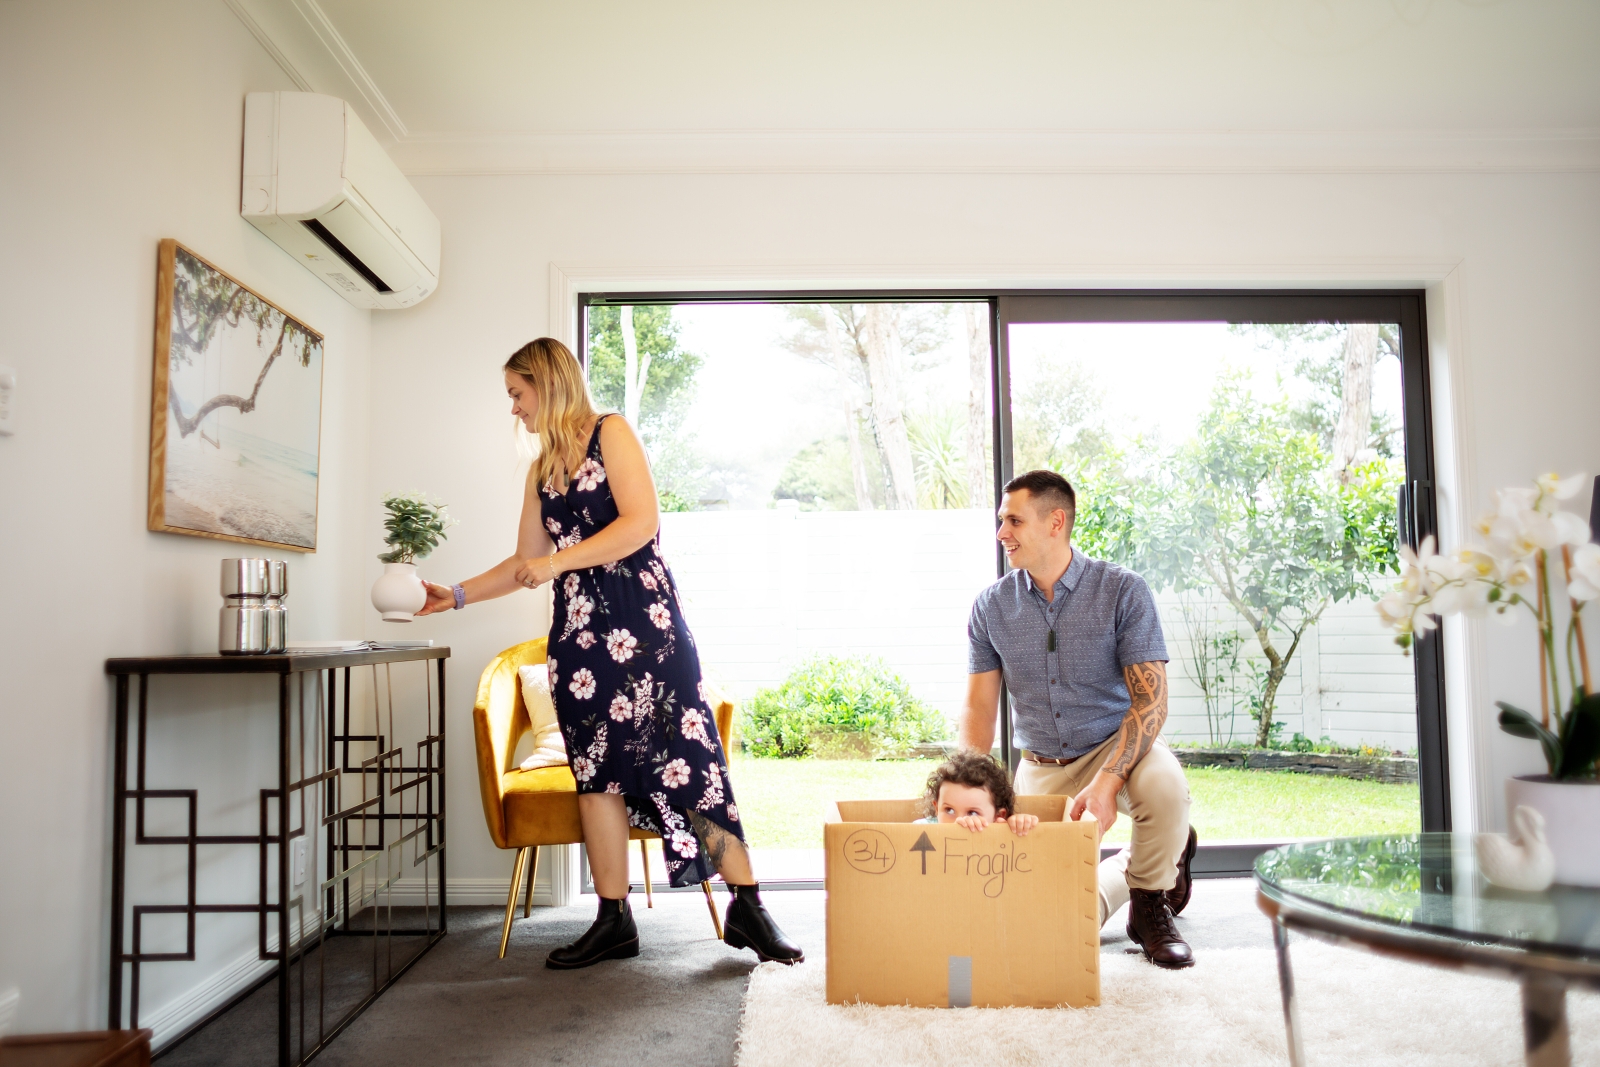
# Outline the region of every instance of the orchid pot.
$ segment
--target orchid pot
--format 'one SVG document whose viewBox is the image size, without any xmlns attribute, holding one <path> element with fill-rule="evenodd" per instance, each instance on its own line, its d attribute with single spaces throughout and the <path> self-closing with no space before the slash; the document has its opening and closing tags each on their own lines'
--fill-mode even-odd
<svg viewBox="0 0 1600 1067">
<path fill-rule="evenodd" d="M 1397 587 L 1380 601 L 1377 609 L 1405 651 L 1445 615 L 1485 616 L 1513 623 L 1524 608 L 1536 622 L 1540 702 L 1538 714 L 1499 700 L 1498 724 L 1507 734 L 1539 742 L 1548 774 L 1516 777 L 1507 781 L 1507 812 L 1529 806 L 1543 817 L 1545 838 L 1554 857 L 1554 881 L 1564 884 L 1600 887 L 1600 785 L 1595 761 L 1600 757 L 1600 697 L 1592 687 L 1583 623 L 1585 605 L 1600 597 L 1600 549 L 1586 520 L 1559 507 L 1578 493 L 1585 476 L 1562 478 L 1552 474 L 1537 478 L 1534 487 L 1499 490 L 1496 510 L 1474 524 L 1479 541 L 1450 555 L 1436 554 L 1431 536 L 1415 551 L 1403 546 L 1404 569 Z"/>
</svg>

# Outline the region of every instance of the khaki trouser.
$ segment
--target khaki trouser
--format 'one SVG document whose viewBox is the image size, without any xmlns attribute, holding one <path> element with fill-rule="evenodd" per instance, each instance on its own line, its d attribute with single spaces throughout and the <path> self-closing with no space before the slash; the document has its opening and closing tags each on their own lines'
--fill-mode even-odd
<svg viewBox="0 0 1600 1067">
<path fill-rule="evenodd" d="M 1116 798 L 1118 811 L 1132 820 L 1131 845 L 1101 862 L 1098 869 L 1100 925 L 1131 899 L 1129 889 L 1168 890 L 1176 884 L 1177 864 L 1188 842 L 1190 795 L 1182 768 L 1168 747 L 1159 740 L 1135 766 Z M 1023 760 L 1015 779 L 1015 791 L 1022 795 L 1075 795 L 1087 786 L 1109 756 L 1117 737 L 1113 737 L 1067 765 L 1043 764 Z"/>
</svg>

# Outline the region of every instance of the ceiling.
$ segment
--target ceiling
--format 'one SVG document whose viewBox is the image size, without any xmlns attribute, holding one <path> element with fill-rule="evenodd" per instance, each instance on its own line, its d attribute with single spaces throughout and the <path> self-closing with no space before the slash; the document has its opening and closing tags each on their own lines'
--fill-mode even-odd
<svg viewBox="0 0 1600 1067">
<path fill-rule="evenodd" d="M 1505 163 L 1589 169 L 1600 162 L 1600 7 L 1590 0 L 991 0 L 888 0 L 787 4 L 698 0 L 599 0 L 587 4 L 485 0 L 226 0 L 301 86 L 350 98 L 407 170 L 629 169 L 655 162 L 662 169 L 735 169 L 764 160 L 783 169 L 876 168 L 950 163 L 971 152 L 1013 169 L 1159 159 L 1162 148 L 1184 143 L 1196 161 L 1276 153 L 1297 142 L 1327 167 L 1354 152 L 1381 169 L 1384 157 L 1411 166 Z"/>
</svg>

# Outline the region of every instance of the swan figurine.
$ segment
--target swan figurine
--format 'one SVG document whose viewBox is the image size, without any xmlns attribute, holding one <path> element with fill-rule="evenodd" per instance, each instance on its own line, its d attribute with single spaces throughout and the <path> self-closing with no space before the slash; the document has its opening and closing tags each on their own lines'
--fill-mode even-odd
<svg viewBox="0 0 1600 1067">
<path fill-rule="evenodd" d="M 1538 892 L 1550 887 L 1554 876 L 1554 856 L 1545 839 L 1545 821 L 1541 813 L 1532 807 L 1522 805 L 1515 808 L 1511 817 L 1513 835 L 1481 833 L 1474 836 L 1474 845 L 1480 868 L 1491 884 L 1514 890 Z"/>
</svg>

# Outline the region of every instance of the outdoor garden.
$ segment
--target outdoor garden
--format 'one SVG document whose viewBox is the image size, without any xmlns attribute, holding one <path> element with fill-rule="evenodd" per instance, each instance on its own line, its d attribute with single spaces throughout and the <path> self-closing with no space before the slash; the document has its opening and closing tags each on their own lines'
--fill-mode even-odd
<svg viewBox="0 0 1600 1067">
<path fill-rule="evenodd" d="M 658 480 L 664 545 L 709 677 L 740 705 L 730 756 L 734 789 L 754 848 L 820 849 L 822 814 L 833 799 L 917 796 L 952 737 L 965 688 L 965 622 L 973 595 L 995 577 L 987 308 L 979 304 L 591 307 L 588 329 L 591 384 L 602 404 L 623 410 L 641 427 Z M 1079 487 L 1074 547 L 1140 572 L 1156 593 L 1171 656 L 1168 740 L 1185 763 L 1193 798 L 1192 821 L 1205 841 L 1409 831 L 1419 827 L 1412 669 L 1372 608 L 1398 575 L 1396 494 L 1404 476 L 1397 330 L 1380 324 L 1260 326 L 1198 323 L 1013 326 L 1010 341 L 1013 469 L 1055 468 Z M 1121 819 L 1108 839 L 1125 840 L 1129 823 Z"/>
</svg>

